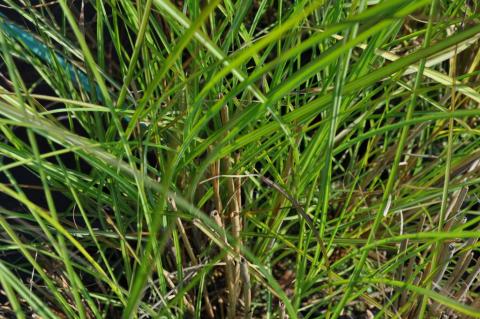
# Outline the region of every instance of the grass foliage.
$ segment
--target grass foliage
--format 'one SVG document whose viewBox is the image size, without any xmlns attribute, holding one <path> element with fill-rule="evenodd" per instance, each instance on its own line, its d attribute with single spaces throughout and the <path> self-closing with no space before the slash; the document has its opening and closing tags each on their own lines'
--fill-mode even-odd
<svg viewBox="0 0 480 319">
<path fill-rule="evenodd" d="M 208 0 L 97 0 L 59 1 L 1 0 L 0 31 L 0 178 L 0 317 L 11 318 L 416 318 L 480 318 L 479 190 L 480 154 L 479 107 L 480 15 L 477 0 L 346 0 L 332 1 Z"/>
</svg>

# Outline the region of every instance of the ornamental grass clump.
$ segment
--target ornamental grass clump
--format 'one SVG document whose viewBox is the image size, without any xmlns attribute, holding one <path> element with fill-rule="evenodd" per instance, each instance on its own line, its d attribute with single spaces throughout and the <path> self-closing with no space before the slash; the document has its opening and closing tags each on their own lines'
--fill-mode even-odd
<svg viewBox="0 0 480 319">
<path fill-rule="evenodd" d="M 479 117 L 480 9 L 475 1 L 422 0 L 296 1 L 95 0 L 59 1 L 0 0 L 0 318 L 330 318 L 480 318 L 480 259 L 478 240 L 480 236 L 480 144 Z"/>
</svg>

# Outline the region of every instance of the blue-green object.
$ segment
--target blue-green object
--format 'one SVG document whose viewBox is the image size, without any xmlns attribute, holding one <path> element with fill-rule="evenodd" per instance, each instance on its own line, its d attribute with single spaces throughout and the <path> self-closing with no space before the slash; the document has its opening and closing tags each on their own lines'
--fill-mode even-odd
<svg viewBox="0 0 480 319">
<path fill-rule="evenodd" d="M 51 64 L 58 63 L 62 68 L 66 69 L 71 79 L 78 85 L 80 85 L 89 92 L 94 91 L 86 74 L 70 63 L 66 61 L 66 59 L 58 53 L 55 52 L 28 32 L 24 30 L 12 22 L 9 22 L 4 16 L 0 14 L 0 29 L 9 37 L 21 43 L 40 59 L 45 62 Z M 100 99 L 101 95 L 98 87 L 95 87 L 96 94 Z"/>
<path fill-rule="evenodd" d="M 90 81 L 86 73 L 66 60 L 61 54 L 51 49 L 35 37 L 29 32 L 18 26 L 14 23 L 8 20 L 4 15 L 0 13 L 0 31 L 4 32 L 9 37 L 21 43 L 40 59 L 46 63 L 53 65 L 57 63 L 63 68 L 67 70 L 71 80 L 77 85 L 89 92 L 94 93 L 99 101 L 104 101 L 98 85 L 92 86 Z M 130 121 L 130 117 L 126 116 L 123 118 L 128 122 Z M 148 124 L 144 122 L 140 122 L 141 126 L 144 127 Z"/>
</svg>

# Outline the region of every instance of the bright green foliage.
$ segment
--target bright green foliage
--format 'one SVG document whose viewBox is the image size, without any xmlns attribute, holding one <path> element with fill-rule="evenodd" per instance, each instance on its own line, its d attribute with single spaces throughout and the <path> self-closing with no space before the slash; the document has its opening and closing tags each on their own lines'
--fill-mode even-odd
<svg viewBox="0 0 480 319">
<path fill-rule="evenodd" d="M 333 318 L 371 316 L 378 318 L 436 318 L 459 315 L 480 318 L 479 272 L 480 146 L 479 116 L 480 12 L 476 1 L 441 0 L 237 1 L 102 0 L 60 1 L 1 0 L 0 31 L 0 194 L 0 316 L 26 318 L 210 318 Z"/>
</svg>

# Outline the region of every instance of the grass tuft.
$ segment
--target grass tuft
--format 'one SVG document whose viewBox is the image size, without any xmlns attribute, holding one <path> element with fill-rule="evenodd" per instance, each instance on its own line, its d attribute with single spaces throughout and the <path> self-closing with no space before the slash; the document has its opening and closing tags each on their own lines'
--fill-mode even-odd
<svg viewBox="0 0 480 319">
<path fill-rule="evenodd" d="M 480 144 L 479 117 L 480 11 L 475 1 L 420 0 L 356 1 L 234 1 L 104 0 L 60 1 L 0 0 L 0 318 L 246 318 L 480 318 L 480 258 L 478 240 L 480 236 Z"/>
</svg>

